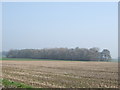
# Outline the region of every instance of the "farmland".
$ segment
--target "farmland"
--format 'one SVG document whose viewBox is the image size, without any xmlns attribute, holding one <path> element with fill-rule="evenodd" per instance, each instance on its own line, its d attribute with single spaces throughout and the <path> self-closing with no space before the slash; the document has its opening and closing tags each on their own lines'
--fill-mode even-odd
<svg viewBox="0 0 120 90">
<path fill-rule="evenodd" d="M 32 87 L 39 88 L 117 88 L 118 86 L 118 63 L 112 62 L 95 62 L 73 61 L 62 61 L 42 60 L 38 61 L 26 60 L 3 60 L 2 63 L 2 75 L 4 79 L 16 82 L 23 83 Z"/>
</svg>

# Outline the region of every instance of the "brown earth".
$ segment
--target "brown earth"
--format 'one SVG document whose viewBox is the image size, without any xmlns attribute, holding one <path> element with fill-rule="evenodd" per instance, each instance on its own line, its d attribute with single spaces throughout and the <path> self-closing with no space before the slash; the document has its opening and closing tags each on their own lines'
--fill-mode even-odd
<svg viewBox="0 0 120 90">
<path fill-rule="evenodd" d="M 118 86 L 118 63 L 112 62 L 91 62 L 73 61 L 2 61 L 2 77 L 13 81 L 21 82 L 34 87 L 45 88 L 117 88 Z"/>
</svg>

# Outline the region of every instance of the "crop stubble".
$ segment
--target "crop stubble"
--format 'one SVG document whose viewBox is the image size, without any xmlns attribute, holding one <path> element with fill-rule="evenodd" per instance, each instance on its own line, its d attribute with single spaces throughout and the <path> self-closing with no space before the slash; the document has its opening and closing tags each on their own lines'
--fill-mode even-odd
<svg viewBox="0 0 120 90">
<path fill-rule="evenodd" d="M 118 63 L 110 62 L 90 62 L 72 61 L 3 61 L 2 64 L 2 74 L 3 78 L 8 79 L 14 81 L 21 82 L 30 85 L 34 87 L 45 88 L 117 88 L 118 86 Z"/>
</svg>

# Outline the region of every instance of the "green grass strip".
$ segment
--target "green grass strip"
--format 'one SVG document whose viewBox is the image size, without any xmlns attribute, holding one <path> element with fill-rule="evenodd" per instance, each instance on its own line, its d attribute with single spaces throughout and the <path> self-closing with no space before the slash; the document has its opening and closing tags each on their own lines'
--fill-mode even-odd
<svg viewBox="0 0 120 90">
<path fill-rule="evenodd" d="M 0 60 L 3 60 L 3 61 L 10 61 L 11 59 L 12 61 L 80 61 L 80 60 L 32 59 L 32 58 L 2 58 L 2 59 L 0 59 Z M 82 60 L 81 60 L 82 61 Z M 83 60 L 84 61 L 84 60 Z M 89 62 L 90 62 L 90 61 Z"/>
<path fill-rule="evenodd" d="M 5 79 L 2 80 L 2 85 L 6 88 L 34 88 L 32 86 L 26 85 L 22 83 L 12 81 Z"/>
<path fill-rule="evenodd" d="M 52 90 L 48 88 L 35 88 L 31 86 L 23 84 L 23 83 L 16 82 L 5 79 L 1 80 L 3 79 L 0 79 L 0 82 L 2 82 L 2 84 L 4 87 L 5 88 L 11 88 L 11 90 L 13 89 L 14 90 L 14 88 L 21 88 L 25 88 L 25 90 Z M 17 89 L 15 89 L 15 90 L 16 90 Z"/>
</svg>

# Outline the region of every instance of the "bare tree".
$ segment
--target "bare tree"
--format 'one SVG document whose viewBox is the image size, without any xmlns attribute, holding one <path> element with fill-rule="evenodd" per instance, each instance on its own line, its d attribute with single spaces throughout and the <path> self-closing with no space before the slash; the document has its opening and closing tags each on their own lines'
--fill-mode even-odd
<svg viewBox="0 0 120 90">
<path fill-rule="evenodd" d="M 103 51 L 101 53 L 101 59 L 105 61 L 111 60 L 111 58 L 110 51 L 107 49 L 103 49 Z"/>
<path fill-rule="evenodd" d="M 91 48 L 89 49 L 76 47 L 75 49 L 71 48 L 72 49 L 64 48 L 59 48 L 43 49 L 29 49 L 15 50 L 11 50 L 7 53 L 7 57 L 10 58 L 27 58 L 42 59 L 49 59 L 64 60 L 88 60 L 86 61 L 91 60 L 97 61 L 101 59 L 102 60 L 109 61 L 107 60 L 111 59 L 110 52 L 109 50 L 105 49 L 101 52 L 99 52 L 99 48 L 93 47 L 95 48 Z"/>
</svg>

